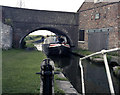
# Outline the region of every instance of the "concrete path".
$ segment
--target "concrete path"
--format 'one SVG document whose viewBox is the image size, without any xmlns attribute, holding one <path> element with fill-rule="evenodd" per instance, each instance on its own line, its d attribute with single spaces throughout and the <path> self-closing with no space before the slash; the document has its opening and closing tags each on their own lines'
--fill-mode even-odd
<svg viewBox="0 0 120 95">
<path fill-rule="evenodd" d="M 72 85 L 69 81 L 57 80 L 55 80 L 57 84 L 57 85 L 59 88 L 60 89 L 64 91 L 65 95 L 80 95 Z M 43 89 L 43 84 L 41 80 L 40 91 L 41 94 Z M 65 78 L 65 77 L 61 72 L 58 76 L 61 78 Z M 53 90 L 54 93 L 54 87 L 52 88 Z M 54 94 L 53 93 L 53 95 L 54 95 Z"/>
<path fill-rule="evenodd" d="M 72 85 L 69 81 L 57 80 L 56 81 L 56 82 L 59 88 L 62 89 L 65 93 L 65 95 L 80 95 Z M 67 78 L 61 73 L 57 75 L 59 76 L 57 77 L 63 78 Z"/>
</svg>

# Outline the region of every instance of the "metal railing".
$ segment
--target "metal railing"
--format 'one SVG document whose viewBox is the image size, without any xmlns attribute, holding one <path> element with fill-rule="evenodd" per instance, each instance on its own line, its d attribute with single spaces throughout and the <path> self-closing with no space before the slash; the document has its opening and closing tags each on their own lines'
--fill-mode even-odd
<svg viewBox="0 0 120 95">
<path fill-rule="evenodd" d="M 103 55 L 104 62 L 107 76 L 110 90 L 111 94 L 114 94 L 112 93 L 116 94 L 115 93 L 111 76 L 108 64 L 106 53 L 117 51 L 119 51 L 120 49 L 120 48 L 116 48 L 114 49 L 106 50 L 102 50 L 99 52 L 94 53 L 90 55 L 86 56 L 82 58 L 80 58 L 79 63 L 79 65 L 81 69 L 81 75 L 82 89 L 82 94 L 85 95 L 85 91 L 84 78 L 84 74 L 82 73 L 84 73 L 82 64 L 82 60 L 83 60 L 90 57 L 101 54 Z"/>
</svg>

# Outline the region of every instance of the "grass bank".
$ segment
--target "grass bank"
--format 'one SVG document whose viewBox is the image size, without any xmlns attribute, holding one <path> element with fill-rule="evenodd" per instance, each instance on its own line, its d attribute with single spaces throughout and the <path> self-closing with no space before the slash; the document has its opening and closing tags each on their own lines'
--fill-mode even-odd
<svg viewBox="0 0 120 95">
<path fill-rule="evenodd" d="M 36 72 L 40 72 L 40 67 L 41 63 L 46 57 L 42 52 L 38 51 L 29 51 L 17 49 L 18 50 L 13 49 L 12 50 L 2 51 L 2 82 L 2 93 L 16 94 L 18 93 L 22 94 L 23 93 L 25 94 L 38 93 L 39 95 L 40 91 L 40 76 L 35 74 Z M 65 93 L 57 86 L 56 81 L 55 82 L 54 86 L 55 88 L 55 95 L 62 95 Z M 59 79 L 55 77 L 55 80 Z"/>
<path fill-rule="evenodd" d="M 40 83 L 40 76 L 35 74 L 35 73 L 40 71 L 40 64 L 45 57 L 46 59 L 46 57 L 42 52 L 34 51 L 17 50 L 9 50 L 7 51 L 3 51 L 2 54 L 2 83 L 3 83 L 2 90 L 3 93 L 39 93 Z"/>
<path fill-rule="evenodd" d="M 88 50 L 80 49 L 78 49 L 73 52 L 80 54 L 84 56 L 91 55 L 89 54 L 96 53 Z M 111 59 L 111 56 L 119 56 L 119 53 L 117 52 L 109 52 L 111 53 L 107 53 L 108 60 L 109 59 Z M 101 58 L 101 56 L 99 55 L 95 55 L 97 56 L 93 56 L 93 58 Z"/>
</svg>

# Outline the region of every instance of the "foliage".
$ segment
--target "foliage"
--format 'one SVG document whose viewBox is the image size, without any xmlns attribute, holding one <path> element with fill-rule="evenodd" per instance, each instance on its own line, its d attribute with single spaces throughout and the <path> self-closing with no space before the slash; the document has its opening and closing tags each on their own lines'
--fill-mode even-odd
<svg viewBox="0 0 120 95">
<path fill-rule="evenodd" d="M 13 24 L 11 19 L 5 19 L 5 24 L 12 26 Z"/>
<path fill-rule="evenodd" d="M 28 47 L 33 48 L 31 47 L 36 48 L 33 43 L 26 43 L 26 47 Z"/>
<path fill-rule="evenodd" d="M 37 48 L 35 47 L 33 42 L 34 42 L 42 39 L 40 38 L 43 36 L 39 35 L 33 35 L 35 36 L 31 35 L 27 35 L 29 36 L 26 36 L 24 40 L 26 44 L 25 48 L 26 47 L 33 48 Z"/>
<path fill-rule="evenodd" d="M 33 42 L 41 39 L 42 36 L 40 35 L 30 35 L 26 36 L 24 40 L 27 42 Z"/>
</svg>

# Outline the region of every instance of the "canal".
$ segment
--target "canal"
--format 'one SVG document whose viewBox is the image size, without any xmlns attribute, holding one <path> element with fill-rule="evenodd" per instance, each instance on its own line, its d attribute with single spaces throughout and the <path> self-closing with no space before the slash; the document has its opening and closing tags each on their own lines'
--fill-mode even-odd
<svg viewBox="0 0 120 95">
<path fill-rule="evenodd" d="M 84 69 L 85 86 L 85 89 L 86 93 L 92 93 L 90 94 L 96 93 L 94 94 L 98 93 L 105 94 L 110 93 L 108 82 L 105 70 L 104 64 L 100 63 L 91 63 L 90 61 L 84 60 L 86 61 L 82 61 L 82 62 Z M 64 74 L 72 84 L 76 90 L 80 93 L 82 93 L 81 80 L 80 71 L 79 62 L 79 58 L 78 56 L 70 55 L 69 57 L 57 56 L 49 56 L 49 58 L 50 58 L 55 62 L 55 66 L 56 65 L 62 69 Z M 120 92 L 119 90 L 120 86 L 120 80 L 114 76 L 111 67 L 110 69 L 113 81 L 115 92 L 115 93 L 119 94 Z"/>
</svg>

